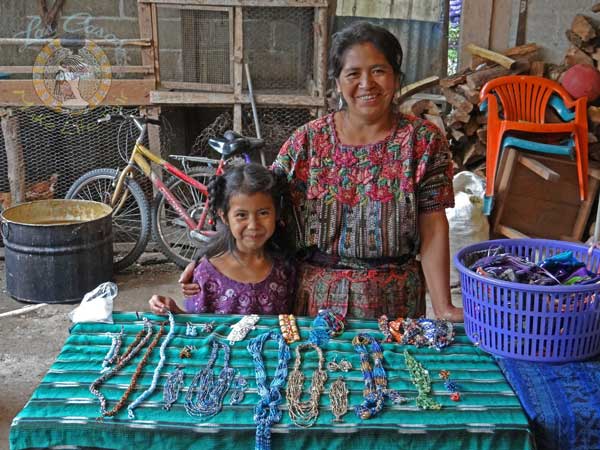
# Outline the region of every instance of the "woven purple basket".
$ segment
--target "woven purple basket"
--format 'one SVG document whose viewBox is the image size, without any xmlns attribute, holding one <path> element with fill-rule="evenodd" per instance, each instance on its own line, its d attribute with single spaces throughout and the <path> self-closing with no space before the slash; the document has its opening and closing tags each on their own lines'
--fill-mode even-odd
<svg viewBox="0 0 600 450">
<path fill-rule="evenodd" d="M 581 360 L 597 355 L 600 351 L 600 285 L 542 286 L 508 282 L 484 277 L 468 269 L 470 265 L 491 248 L 503 247 L 506 252 L 537 262 L 564 251 L 572 251 L 575 258 L 586 263 L 588 270 L 598 273 L 600 264 L 600 250 L 595 250 L 589 256 L 587 247 L 581 244 L 541 239 L 505 239 L 486 241 L 462 248 L 454 257 L 455 268 L 460 272 L 466 333 L 473 343 L 493 354 L 517 359 L 548 362 L 563 362 Z"/>
</svg>

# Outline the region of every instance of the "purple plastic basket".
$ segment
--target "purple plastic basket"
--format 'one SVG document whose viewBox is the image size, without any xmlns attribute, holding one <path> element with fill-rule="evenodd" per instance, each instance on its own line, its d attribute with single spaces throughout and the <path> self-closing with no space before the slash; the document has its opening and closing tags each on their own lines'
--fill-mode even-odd
<svg viewBox="0 0 600 450">
<path fill-rule="evenodd" d="M 600 353 L 600 284 L 564 286 L 537 286 L 486 278 L 470 270 L 466 267 L 476 261 L 479 252 L 502 246 L 506 252 L 540 262 L 547 257 L 566 251 L 572 251 L 575 258 L 586 263 L 588 270 L 598 273 L 600 264 L 600 250 L 595 249 L 590 256 L 586 245 L 551 240 L 535 239 L 505 239 L 486 241 L 462 248 L 454 257 L 455 266 L 460 273 L 464 308 L 465 330 L 471 341 L 486 351 L 501 356 L 524 360 L 550 362 L 563 362 L 587 359 Z"/>
</svg>

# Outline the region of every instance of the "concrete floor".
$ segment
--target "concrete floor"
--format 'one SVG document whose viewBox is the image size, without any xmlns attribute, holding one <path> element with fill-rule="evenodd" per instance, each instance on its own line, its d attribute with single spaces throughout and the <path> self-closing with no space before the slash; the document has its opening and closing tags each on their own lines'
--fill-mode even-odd
<svg viewBox="0 0 600 450">
<path fill-rule="evenodd" d="M 0 318 L 0 450 L 8 448 L 8 439 L 10 427 L 13 417 L 21 410 L 57 356 L 68 334 L 71 323 L 67 315 L 76 305 L 52 304 L 21 315 Z M 131 267 L 124 273 L 116 276 L 119 292 L 114 304 L 114 310 L 123 311 L 148 311 L 147 301 L 154 292 L 181 298 L 177 281 L 180 271 L 174 264 L 168 262 L 161 256 L 154 254 L 144 254 L 141 259 L 141 263 Z M 13 300 L 7 293 L 5 287 L 5 272 L 2 248 L 0 248 L 0 313 L 18 309 L 26 305 Z M 453 300 L 456 306 L 461 305 L 460 291 L 453 290 Z M 432 316 L 429 300 L 426 315 Z"/>
</svg>

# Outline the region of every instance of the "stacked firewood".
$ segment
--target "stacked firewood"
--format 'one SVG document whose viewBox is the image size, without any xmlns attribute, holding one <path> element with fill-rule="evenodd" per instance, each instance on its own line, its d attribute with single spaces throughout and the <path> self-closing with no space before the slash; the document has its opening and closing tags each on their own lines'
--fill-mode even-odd
<svg viewBox="0 0 600 450">
<path fill-rule="evenodd" d="M 473 55 L 472 64 L 455 75 L 438 81 L 443 100 L 448 106 L 447 111 L 441 111 L 434 100 L 415 95 L 401 104 L 401 111 L 428 119 L 445 132 L 451 147 L 456 172 L 462 170 L 469 170 L 484 176 L 487 128 L 487 116 L 479 110 L 480 92 L 485 83 L 497 77 L 512 74 L 530 74 L 532 67 L 540 67 L 536 60 L 538 48 L 534 43 L 512 48 L 501 54 L 471 45 L 467 48 Z"/>
</svg>

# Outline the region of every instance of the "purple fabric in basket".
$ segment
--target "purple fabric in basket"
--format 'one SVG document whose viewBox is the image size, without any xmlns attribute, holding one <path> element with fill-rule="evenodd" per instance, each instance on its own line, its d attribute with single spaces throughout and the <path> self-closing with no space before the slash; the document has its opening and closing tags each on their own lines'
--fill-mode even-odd
<svg viewBox="0 0 600 450">
<path fill-rule="evenodd" d="M 516 393 L 532 425 L 538 448 L 547 450 L 582 449 L 580 450 L 600 449 L 600 358 L 596 357 L 588 361 L 557 364 L 540 363 L 496 357 L 499 366 L 507 380 Z"/>
</svg>

